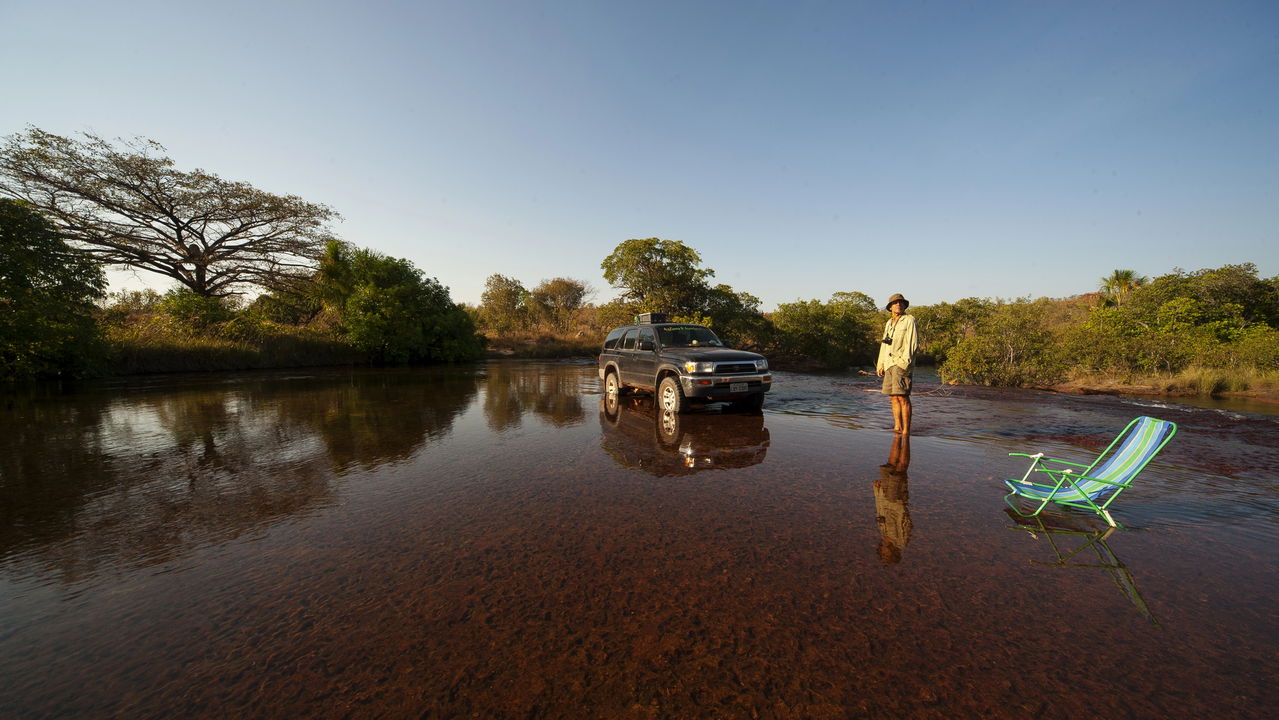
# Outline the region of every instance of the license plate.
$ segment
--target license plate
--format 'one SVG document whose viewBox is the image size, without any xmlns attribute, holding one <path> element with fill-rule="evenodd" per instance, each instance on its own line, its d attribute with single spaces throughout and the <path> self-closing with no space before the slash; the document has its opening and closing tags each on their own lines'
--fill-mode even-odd
<svg viewBox="0 0 1279 720">
<path fill-rule="evenodd" d="M 742 382 L 738 383 L 730 383 L 729 389 L 731 393 L 738 393 L 747 392 L 749 387 L 748 383 Z"/>
</svg>

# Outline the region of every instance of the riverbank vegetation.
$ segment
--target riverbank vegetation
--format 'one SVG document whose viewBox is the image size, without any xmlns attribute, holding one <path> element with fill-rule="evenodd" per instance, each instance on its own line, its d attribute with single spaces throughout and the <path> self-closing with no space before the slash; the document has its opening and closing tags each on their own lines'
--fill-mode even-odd
<svg viewBox="0 0 1279 720">
<path fill-rule="evenodd" d="M 1279 393 L 1279 278 L 1260 279 L 1254 265 L 1246 263 L 1188 272 L 1180 269 L 1150 280 L 1130 270 L 1116 270 L 1101 279 L 1097 290 L 1062 299 L 1012 299 L 970 298 L 910 308 L 920 324 L 921 362 L 934 365 L 947 383 L 1050 388 L 1079 392 L 1116 392 L 1211 395 L 1226 392 Z M 537 300 L 516 279 L 492 275 L 482 305 L 471 310 L 482 330 L 513 354 L 538 354 L 537 346 L 586 338 L 597 341 L 610 328 L 646 311 L 672 311 L 676 319 L 706 323 L 735 346 L 767 352 L 775 366 L 835 369 L 872 366 L 886 314 L 871 297 L 856 291 L 837 292 L 827 300 L 812 299 L 780 304 L 773 313 L 760 313 L 757 298 L 724 285 L 710 285 L 714 271 L 700 267 L 700 255 L 677 241 L 628 240 L 603 262 L 607 278 L 623 293 L 617 300 L 598 306 L 581 303 L 554 328 L 538 321 Z M 540 328 L 542 335 L 529 335 L 529 328 Z"/>
<path fill-rule="evenodd" d="M 557 276 L 527 288 L 520 278 L 490 275 L 478 306 L 455 304 L 446 287 L 408 262 L 336 239 L 328 226 L 338 213 L 295 197 L 274 195 L 200 171 L 179 172 L 155 142 L 140 140 L 118 146 L 92 135 L 76 141 L 32 129 L 0 144 L 0 216 L 0 378 L 11 380 L 97 375 L 345 364 L 394 364 L 467 361 L 489 354 L 513 357 L 568 357 L 594 354 L 605 332 L 643 312 L 666 312 L 677 320 L 707 324 L 733 346 L 764 352 L 777 367 L 848 369 L 873 366 L 886 313 L 875 299 L 850 288 L 823 299 L 797 299 L 764 313 L 756 296 L 720 283 L 695 249 L 679 241 L 652 238 L 623 240 L 600 263 L 603 278 L 618 294 L 612 301 L 593 304 L 594 289 L 584 280 Z M 935 364 L 944 382 L 1104 391 L 1208 394 L 1279 389 L 1279 278 L 1262 278 L 1246 263 L 1187 272 L 1180 269 L 1152 279 L 1119 268 L 1071 298 L 967 299 L 909 308 L 919 321 L 922 362 Z M 165 275 L 176 283 L 168 293 L 128 292 L 103 296 L 105 265 L 122 265 Z"/>
</svg>

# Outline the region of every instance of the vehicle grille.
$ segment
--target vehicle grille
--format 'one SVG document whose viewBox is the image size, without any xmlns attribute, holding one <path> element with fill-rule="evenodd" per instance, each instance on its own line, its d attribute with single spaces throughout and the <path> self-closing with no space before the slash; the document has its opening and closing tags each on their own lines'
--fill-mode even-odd
<svg viewBox="0 0 1279 720">
<path fill-rule="evenodd" d="M 718 363 L 715 370 L 716 374 L 752 373 L 756 370 L 755 365 L 752 361 L 747 363 Z"/>
</svg>

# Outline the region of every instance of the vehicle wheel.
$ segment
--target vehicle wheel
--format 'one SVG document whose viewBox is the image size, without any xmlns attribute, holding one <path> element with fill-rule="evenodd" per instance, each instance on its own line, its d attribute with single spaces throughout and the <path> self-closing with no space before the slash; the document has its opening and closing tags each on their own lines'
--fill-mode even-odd
<svg viewBox="0 0 1279 720">
<path fill-rule="evenodd" d="M 614 374 L 610 373 L 606 378 L 605 383 L 605 391 L 602 400 L 602 405 L 606 416 L 610 419 L 615 419 L 618 413 L 620 402 L 616 378 Z"/>
<path fill-rule="evenodd" d="M 764 403 L 764 393 L 758 393 L 732 403 L 733 408 L 743 411 L 756 412 L 761 411 Z"/>
<path fill-rule="evenodd" d="M 662 410 L 677 413 L 682 413 L 688 408 L 688 402 L 682 392 L 677 378 L 672 375 L 664 378 L 659 387 L 659 401 Z"/>
</svg>

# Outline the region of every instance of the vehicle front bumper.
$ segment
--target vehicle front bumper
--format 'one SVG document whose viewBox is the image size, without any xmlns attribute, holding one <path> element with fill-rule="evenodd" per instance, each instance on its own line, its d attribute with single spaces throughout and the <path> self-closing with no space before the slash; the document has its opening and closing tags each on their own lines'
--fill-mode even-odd
<svg viewBox="0 0 1279 720">
<path fill-rule="evenodd" d="M 726 376 L 696 375 L 680 375 L 680 384 L 685 396 L 691 398 L 732 399 L 768 392 L 771 386 L 772 377 L 770 373 L 761 374 Z M 735 386 L 739 384 L 745 384 L 745 388 Z"/>
</svg>

